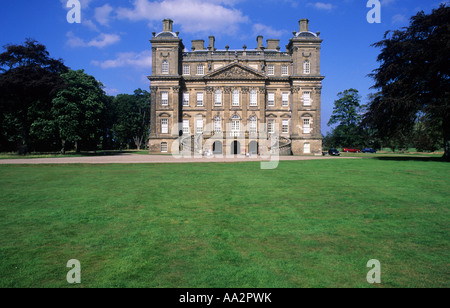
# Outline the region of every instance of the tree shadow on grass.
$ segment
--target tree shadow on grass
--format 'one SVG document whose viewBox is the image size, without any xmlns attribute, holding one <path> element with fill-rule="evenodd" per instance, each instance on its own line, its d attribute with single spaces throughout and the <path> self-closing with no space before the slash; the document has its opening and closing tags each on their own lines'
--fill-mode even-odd
<svg viewBox="0 0 450 308">
<path fill-rule="evenodd" d="M 94 151 L 89 152 L 71 153 L 66 155 L 69 156 L 74 155 L 91 157 L 100 156 L 117 156 L 127 154 L 136 154 L 139 152 L 136 150 L 128 150 L 116 151 L 112 150 L 110 151 L 98 151 L 94 152 Z"/>
</svg>

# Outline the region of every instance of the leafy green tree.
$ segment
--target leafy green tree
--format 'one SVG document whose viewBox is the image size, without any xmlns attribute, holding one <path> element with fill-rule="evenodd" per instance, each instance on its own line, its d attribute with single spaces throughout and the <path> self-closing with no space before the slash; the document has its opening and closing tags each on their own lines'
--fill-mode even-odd
<svg viewBox="0 0 450 308">
<path fill-rule="evenodd" d="M 115 96 L 107 96 L 105 102 L 105 107 L 101 115 L 100 128 L 100 133 L 101 137 L 100 138 L 101 146 L 103 150 L 113 150 L 118 149 L 117 143 L 115 139 L 113 127 L 117 120 L 117 112 L 115 102 Z"/>
<path fill-rule="evenodd" d="M 400 30 L 388 31 L 385 35 L 383 40 L 372 45 L 382 50 L 378 58 L 380 67 L 371 74 L 375 82 L 374 88 L 378 90 L 379 94 L 371 102 L 363 121 L 378 132 L 379 136 L 383 138 L 398 139 L 413 131 L 419 115 L 424 114 L 435 123 L 441 123 L 441 128 L 445 153 L 444 158 L 450 161 L 450 105 L 449 101 L 450 77 L 449 55 L 450 51 L 450 8 L 443 3 L 438 9 L 434 9 L 431 14 L 426 15 L 423 11 L 412 17 L 409 26 Z"/>
<path fill-rule="evenodd" d="M 101 125 L 100 121 L 104 112 L 107 97 L 103 89 L 103 85 L 92 76 L 88 75 L 82 70 L 75 71 L 71 70 L 61 75 L 66 85 L 57 95 L 53 100 L 52 114 L 57 128 L 61 143 L 61 153 L 65 153 L 67 143 L 73 143 L 77 152 L 83 147 L 86 149 L 96 149 L 99 142 L 101 134 L 100 129 Z"/>
<path fill-rule="evenodd" d="M 149 104 L 150 100 L 150 93 L 141 89 L 135 90 L 133 95 L 121 94 L 117 96 L 115 101 L 117 113 L 117 121 L 114 127 L 115 136 L 121 145 L 129 147 L 133 145 L 135 147 L 140 150 L 143 144 L 147 142 L 149 134 L 150 120 L 150 108 Z"/>
<path fill-rule="evenodd" d="M 48 130 L 47 122 L 51 120 L 49 112 L 52 100 L 63 85 L 63 81 L 60 75 L 68 71 L 62 60 L 58 60 L 51 58 L 45 46 L 32 39 L 27 39 L 23 45 L 5 45 L 5 50 L 0 56 L 0 128 L 3 132 L 0 136 L 0 150 L 17 150 L 22 153 L 26 153 L 39 144 L 52 144 L 55 139 L 54 131 Z"/>
<path fill-rule="evenodd" d="M 361 99 L 359 92 L 355 89 L 349 89 L 342 92 L 338 93 L 338 100 L 335 100 L 333 112 L 327 126 L 337 126 L 333 129 L 332 133 L 327 136 L 327 141 L 330 147 L 359 147 L 363 142 L 362 131 L 360 125 L 361 117 L 360 113 L 361 107 L 360 103 Z"/>
</svg>

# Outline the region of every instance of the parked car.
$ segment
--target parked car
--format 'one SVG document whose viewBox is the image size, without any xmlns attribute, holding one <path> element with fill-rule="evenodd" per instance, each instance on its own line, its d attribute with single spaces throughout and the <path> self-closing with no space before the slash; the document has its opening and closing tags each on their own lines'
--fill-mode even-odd
<svg viewBox="0 0 450 308">
<path fill-rule="evenodd" d="M 362 150 L 351 148 L 344 148 L 344 149 L 343 151 L 347 153 L 360 153 L 361 151 Z"/>
<path fill-rule="evenodd" d="M 334 156 L 339 156 L 342 154 L 336 149 L 330 149 L 328 152 L 329 155 Z"/>
<path fill-rule="evenodd" d="M 374 149 L 370 148 L 366 148 L 361 151 L 363 153 L 374 153 L 378 152 Z"/>
</svg>

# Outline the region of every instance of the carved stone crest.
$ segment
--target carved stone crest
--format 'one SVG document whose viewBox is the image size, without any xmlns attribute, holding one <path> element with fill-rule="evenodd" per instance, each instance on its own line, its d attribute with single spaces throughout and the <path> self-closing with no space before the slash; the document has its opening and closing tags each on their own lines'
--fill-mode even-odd
<svg viewBox="0 0 450 308">
<path fill-rule="evenodd" d="M 227 67 L 225 67 L 215 72 L 214 72 L 207 76 L 207 78 L 220 79 L 230 80 L 249 79 L 265 79 L 265 76 L 261 75 L 256 72 L 253 72 L 238 64 L 234 64 L 234 65 Z"/>
<path fill-rule="evenodd" d="M 219 74 L 215 76 L 216 78 L 231 79 L 246 79 L 254 77 L 254 74 L 253 74 L 238 67 L 234 67 Z"/>
</svg>

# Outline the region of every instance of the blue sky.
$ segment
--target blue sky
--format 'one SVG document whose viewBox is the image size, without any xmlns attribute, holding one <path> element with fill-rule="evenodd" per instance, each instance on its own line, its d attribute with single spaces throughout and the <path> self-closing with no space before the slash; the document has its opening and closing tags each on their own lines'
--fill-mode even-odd
<svg viewBox="0 0 450 308">
<path fill-rule="evenodd" d="M 369 10 L 366 0 L 210 0 L 81 0 L 81 24 L 71 24 L 67 22 L 67 0 L 18 0 L 10 1 L 2 0 L 0 16 L 0 45 L 21 44 L 28 38 L 32 38 L 47 46 L 52 57 L 63 59 L 65 64 L 72 69 L 82 69 L 103 83 L 108 94 L 131 93 L 138 88 L 147 89 L 150 85 L 146 77 L 151 74 L 151 47 L 149 42 L 153 32 L 161 32 L 163 18 L 174 19 L 174 31 L 179 31 L 185 45 L 190 50 L 192 39 L 203 39 L 207 42 L 210 35 L 216 36 L 216 47 L 221 49 L 228 45 L 233 49 L 241 49 L 244 44 L 251 48 L 256 48 L 256 36 L 263 35 L 265 39 L 278 38 L 283 52 L 294 32 L 299 30 L 298 21 L 303 18 L 310 19 L 310 31 L 319 32 L 323 40 L 321 60 L 322 73 L 326 78 L 323 83 L 322 108 L 322 130 L 324 134 L 329 130 L 327 126 L 338 92 L 351 88 L 359 90 L 364 104 L 373 82 L 367 75 L 379 66 L 376 61 L 379 50 L 369 46 L 382 39 L 385 31 L 398 29 L 409 24 L 409 18 L 422 9 L 428 14 L 446 0 L 381 0 L 381 24 L 369 24 L 366 17 Z"/>
</svg>

